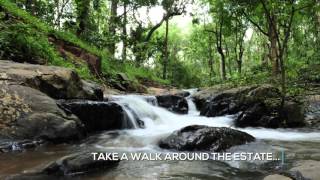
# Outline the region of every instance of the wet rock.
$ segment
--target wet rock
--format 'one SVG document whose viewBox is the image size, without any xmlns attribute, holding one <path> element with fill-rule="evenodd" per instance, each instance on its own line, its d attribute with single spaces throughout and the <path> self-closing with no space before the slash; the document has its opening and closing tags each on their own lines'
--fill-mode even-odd
<svg viewBox="0 0 320 180">
<path fill-rule="evenodd" d="M 113 160 L 94 160 L 93 155 L 89 152 L 80 152 L 82 153 L 77 153 L 67 156 L 61 158 L 49 164 L 37 172 L 32 173 L 28 173 L 16 175 L 6 179 L 14 180 L 15 179 L 19 180 L 24 179 L 61 179 L 67 178 L 73 176 L 77 176 L 84 175 L 87 173 L 102 170 L 104 171 L 109 170 L 118 165 L 119 161 Z"/>
<path fill-rule="evenodd" d="M 320 161 L 308 160 L 301 160 L 303 161 L 298 161 L 291 170 L 292 171 L 298 171 L 306 178 L 308 178 L 314 180 L 320 180 Z"/>
<path fill-rule="evenodd" d="M 203 150 L 219 152 L 224 151 L 233 146 L 240 145 L 254 141 L 255 139 L 254 137 L 244 132 L 243 132 L 229 128 L 223 127 L 213 127 L 198 125 L 188 126 L 179 130 L 174 132 L 166 138 L 162 139 L 159 144 L 160 148 L 171 149 L 175 149 L 181 151 L 199 151 Z"/>
<path fill-rule="evenodd" d="M 12 83 L 19 84 L 33 88 L 39 90 L 53 98 L 58 99 L 79 99 L 102 100 L 103 96 L 102 88 L 97 85 L 81 80 L 77 73 L 69 69 L 60 67 L 36 65 L 16 63 L 9 61 L 0 61 L 0 81 L 4 81 Z"/>
<path fill-rule="evenodd" d="M 184 97 L 175 95 L 159 95 L 161 96 L 156 96 L 158 104 L 161 107 L 163 107 L 169 110 L 170 111 L 181 114 L 187 114 L 188 112 L 188 105 L 187 101 Z"/>
<path fill-rule="evenodd" d="M 134 127 L 123 107 L 113 102 L 94 101 L 78 100 L 61 100 L 57 102 L 60 106 L 68 112 L 76 115 L 82 122 L 85 126 L 86 130 L 89 132 L 108 130 L 123 129 L 132 128 Z"/>
<path fill-rule="evenodd" d="M 221 92 L 212 96 L 206 101 L 204 106 L 199 114 L 209 117 L 221 116 L 231 114 L 239 114 L 235 121 L 235 125 L 239 127 L 265 127 L 269 128 L 292 127 L 300 127 L 304 126 L 304 112 L 303 103 L 290 99 L 286 99 L 285 104 L 282 106 L 281 94 L 277 88 L 269 85 L 264 85 L 260 86 L 252 86 L 229 89 Z"/>
<path fill-rule="evenodd" d="M 56 101 L 41 92 L 32 88 L 19 85 L 7 84 L 3 82 L 0 86 L 0 138 L 3 139 L 17 140 L 26 139 L 42 139 L 57 142 L 64 142 L 72 140 L 77 140 L 85 136 L 83 125 L 77 117 L 71 114 L 67 114 L 57 106 Z"/>
<path fill-rule="evenodd" d="M 83 152 L 81 153 L 77 153 L 72 155 L 66 156 L 50 164 L 42 170 L 42 173 L 52 175 L 50 174 L 57 175 L 68 175 L 72 174 L 83 173 L 96 170 L 113 167 L 119 163 L 119 161 L 113 160 L 94 160 L 93 155 L 89 152 Z"/>
<path fill-rule="evenodd" d="M 154 106 L 157 106 L 158 105 L 157 98 L 154 96 L 142 96 L 148 103 Z"/>
<path fill-rule="evenodd" d="M 22 140 L 18 141 L 2 140 L 2 142 L 0 142 L 0 153 L 2 152 L 19 151 L 23 151 L 27 149 L 31 149 L 35 148 L 40 145 L 44 143 L 44 141 L 38 140 Z"/>
</svg>

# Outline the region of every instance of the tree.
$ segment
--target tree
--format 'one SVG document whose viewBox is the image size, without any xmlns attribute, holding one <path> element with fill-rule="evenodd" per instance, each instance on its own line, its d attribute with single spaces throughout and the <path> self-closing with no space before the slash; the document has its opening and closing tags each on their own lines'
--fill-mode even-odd
<svg viewBox="0 0 320 180">
<path fill-rule="evenodd" d="M 213 17 L 213 21 L 212 28 L 207 30 L 208 31 L 214 33 L 215 39 L 215 43 L 216 49 L 220 56 L 220 72 L 221 78 L 224 82 L 227 79 L 226 74 L 226 52 L 227 46 L 225 38 L 226 38 L 226 34 L 228 34 L 228 28 L 231 26 L 230 21 L 230 16 L 227 9 L 225 9 L 225 2 L 221 0 L 216 0 L 218 1 L 209 1 L 209 3 L 211 7 L 211 13 Z"/>
<path fill-rule="evenodd" d="M 83 34 L 87 29 L 89 24 L 89 20 L 90 4 L 91 1 L 89 0 L 76 0 L 75 3 L 76 1 L 77 18 L 76 18 L 78 26 L 77 31 L 77 35 L 79 36 Z"/>
<path fill-rule="evenodd" d="M 125 61 L 127 57 L 127 29 L 127 6 L 128 2 L 126 1 L 124 1 L 123 4 L 123 12 L 122 29 L 122 40 L 123 44 L 122 51 L 122 61 Z"/>
<path fill-rule="evenodd" d="M 108 47 L 109 53 L 110 53 L 113 58 L 115 54 L 116 44 L 115 38 L 116 36 L 116 30 L 118 23 L 117 11 L 118 5 L 119 0 L 111 0 L 110 10 L 109 25 L 109 35 L 111 38 Z"/>
<path fill-rule="evenodd" d="M 248 2 L 241 1 L 240 3 L 243 7 L 242 12 L 246 17 L 260 32 L 268 37 L 270 51 L 269 56 L 271 61 L 273 65 L 272 71 L 274 76 L 276 77 L 281 74 L 281 86 L 283 97 L 283 101 L 286 93 L 286 89 L 285 58 L 288 46 L 289 39 L 292 31 L 292 28 L 296 12 L 312 5 L 312 1 L 307 2 L 305 1 L 288 0 L 284 1 L 268 0 L 270 1 L 262 0 L 254 0 L 253 2 L 251 1 L 249 5 Z M 264 17 L 262 21 L 256 21 L 257 17 Z"/>
<path fill-rule="evenodd" d="M 234 34 L 234 52 L 235 60 L 237 64 L 237 67 L 239 75 L 241 75 L 242 71 L 242 67 L 244 50 L 244 40 L 248 26 L 246 19 L 244 19 L 241 15 L 237 10 L 238 9 L 233 9 L 232 12 L 232 27 Z"/>
</svg>

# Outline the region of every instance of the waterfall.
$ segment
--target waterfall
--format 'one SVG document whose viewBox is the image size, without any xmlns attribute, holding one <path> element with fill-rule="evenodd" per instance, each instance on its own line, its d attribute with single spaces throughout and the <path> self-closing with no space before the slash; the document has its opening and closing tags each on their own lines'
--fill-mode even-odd
<svg viewBox="0 0 320 180">
<path fill-rule="evenodd" d="M 200 116 L 193 103 L 191 97 L 187 97 L 189 108 L 189 113 L 185 115 L 175 114 L 163 108 L 156 106 L 156 98 L 152 96 L 130 95 L 124 95 L 120 96 L 112 96 L 112 100 L 122 106 L 137 129 L 128 131 L 133 135 L 142 136 L 146 138 L 157 136 L 163 136 L 181 128 L 191 125 L 205 125 L 215 127 L 229 127 L 243 131 L 248 133 L 259 139 L 273 139 L 290 141 L 301 140 L 305 140 L 310 141 L 319 140 L 320 136 L 320 132 L 304 132 L 292 129 L 278 129 L 256 128 L 237 128 L 233 126 L 233 116 L 209 117 Z M 143 122 L 144 127 L 142 130 L 138 124 L 139 120 Z"/>
<path fill-rule="evenodd" d="M 199 90 L 196 88 L 194 89 L 186 89 L 185 91 L 189 92 L 191 94 L 187 97 L 186 98 L 188 105 L 188 110 L 189 108 L 188 114 L 191 115 L 199 115 L 200 113 L 197 109 L 195 103 L 193 102 L 192 95 Z"/>
</svg>

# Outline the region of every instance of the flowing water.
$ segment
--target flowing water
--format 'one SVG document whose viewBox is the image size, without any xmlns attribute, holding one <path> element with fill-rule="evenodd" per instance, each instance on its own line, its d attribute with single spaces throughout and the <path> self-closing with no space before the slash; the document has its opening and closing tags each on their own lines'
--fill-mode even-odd
<svg viewBox="0 0 320 180">
<path fill-rule="evenodd" d="M 187 97 L 189 108 L 189 113 L 185 115 L 181 115 L 175 114 L 157 106 L 156 98 L 151 96 L 126 95 L 122 96 L 115 96 L 111 98 L 125 109 L 136 128 L 134 129 L 103 132 L 89 137 L 78 144 L 41 147 L 35 150 L 17 153 L 15 152 L 0 155 L 0 179 L 7 175 L 36 169 L 53 160 L 68 154 L 86 149 L 91 149 L 108 152 L 169 152 L 158 147 L 159 139 L 165 137 L 174 131 L 189 125 L 206 125 L 216 127 L 229 127 L 234 128 L 233 123 L 233 116 L 215 117 L 211 118 L 200 116 L 191 98 Z M 286 160 L 285 164 L 256 161 L 197 161 L 123 161 L 115 168 L 106 172 L 102 171 L 97 173 L 87 175 L 80 178 L 91 179 L 262 179 L 268 170 L 284 166 L 289 169 L 293 162 L 304 159 L 311 159 L 320 160 L 320 132 L 313 132 L 307 129 L 276 129 L 254 128 L 235 128 L 252 135 L 257 139 L 255 142 L 244 145 L 231 148 L 229 152 L 271 152 L 276 153 L 284 151 L 286 155 Z M 136 117 L 144 122 L 145 129 L 137 128 Z"/>
</svg>

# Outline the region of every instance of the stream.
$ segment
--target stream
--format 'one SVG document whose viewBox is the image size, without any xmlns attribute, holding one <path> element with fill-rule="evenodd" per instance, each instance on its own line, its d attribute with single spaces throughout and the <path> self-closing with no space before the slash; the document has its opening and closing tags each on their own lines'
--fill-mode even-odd
<svg viewBox="0 0 320 180">
<path fill-rule="evenodd" d="M 41 146 L 34 150 L 30 150 L 23 152 L 12 152 L 1 154 L 0 159 L 0 179 L 13 174 L 24 172 L 31 172 L 43 166 L 51 161 L 68 154 L 84 150 L 97 149 L 102 152 L 148 152 L 152 153 L 161 152 L 169 152 L 171 151 L 159 148 L 157 144 L 161 138 L 165 137 L 174 131 L 189 125 L 204 125 L 216 127 L 229 127 L 249 133 L 256 138 L 255 142 L 229 149 L 230 152 L 271 152 L 276 153 L 285 152 L 285 161 L 283 165 L 279 162 L 245 161 L 132 161 L 121 161 L 118 166 L 106 171 L 101 171 L 77 177 L 72 177 L 75 179 L 263 179 L 269 170 L 280 168 L 289 169 L 295 161 L 307 159 L 320 160 L 320 133 L 311 131 L 310 129 L 277 129 L 255 128 L 235 128 L 233 125 L 233 116 L 226 116 L 209 118 L 201 116 L 191 99 L 187 98 L 189 109 L 188 114 L 184 115 L 175 114 L 163 108 L 157 106 L 156 98 L 151 96 L 147 97 L 138 95 L 123 95 L 121 96 L 113 96 L 112 99 L 124 108 L 135 126 L 138 127 L 133 116 L 138 116 L 144 123 L 145 129 L 138 128 L 127 130 L 107 131 L 94 134 L 76 144 L 66 144 Z"/>
</svg>

